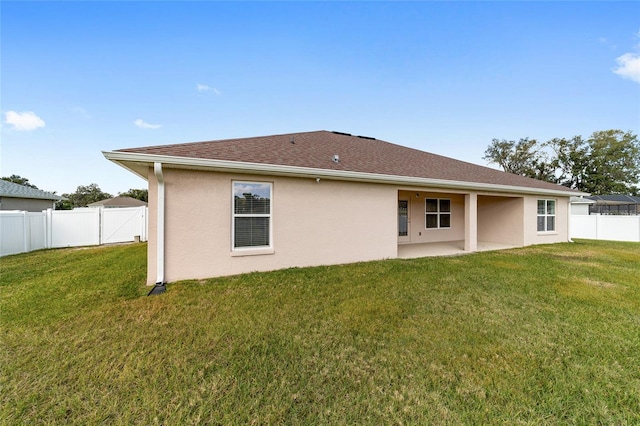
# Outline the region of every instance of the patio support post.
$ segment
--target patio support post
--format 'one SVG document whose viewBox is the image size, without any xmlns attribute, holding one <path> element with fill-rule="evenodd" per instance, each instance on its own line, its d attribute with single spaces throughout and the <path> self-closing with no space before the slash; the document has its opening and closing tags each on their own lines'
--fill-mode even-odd
<svg viewBox="0 0 640 426">
<path fill-rule="evenodd" d="M 464 251 L 474 252 L 477 251 L 477 193 L 470 193 L 465 195 L 465 232 Z"/>
</svg>

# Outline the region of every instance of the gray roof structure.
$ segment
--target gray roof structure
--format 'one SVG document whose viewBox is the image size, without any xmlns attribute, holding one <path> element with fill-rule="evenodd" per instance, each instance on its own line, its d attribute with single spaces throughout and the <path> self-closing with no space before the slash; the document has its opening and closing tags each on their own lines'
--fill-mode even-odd
<svg viewBox="0 0 640 426">
<path fill-rule="evenodd" d="M 50 192 L 40 190 L 0 179 L 0 197 L 22 198 L 29 199 L 37 199 L 58 201 L 64 198 Z"/>
<path fill-rule="evenodd" d="M 619 204 L 640 204 L 640 197 L 636 196 L 627 195 L 621 194 L 613 194 L 609 195 L 602 195 L 592 196 L 586 197 L 596 202 L 596 204 L 602 204 L 606 205 L 608 204 L 612 205 Z"/>
</svg>

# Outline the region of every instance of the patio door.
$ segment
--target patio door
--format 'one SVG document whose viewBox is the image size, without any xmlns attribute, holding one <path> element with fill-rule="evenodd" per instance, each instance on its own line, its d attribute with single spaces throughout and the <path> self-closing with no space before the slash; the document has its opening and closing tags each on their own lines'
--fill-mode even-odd
<svg viewBox="0 0 640 426">
<path fill-rule="evenodd" d="M 410 213 L 409 203 L 409 199 L 398 199 L 398 242 L 410 242 L 410 218 L 409 211 Z"/>
</svg>

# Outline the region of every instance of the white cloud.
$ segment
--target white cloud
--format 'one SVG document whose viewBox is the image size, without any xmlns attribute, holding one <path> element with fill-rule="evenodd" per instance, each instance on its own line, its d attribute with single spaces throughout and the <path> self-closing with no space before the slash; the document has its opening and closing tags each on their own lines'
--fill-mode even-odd
<svg viewBox="0 0 640 426">
<path fill-rule="evenodd" d="M 34 130 L 41 127 L 45 127 L 45 122 L 33 112 L 28 111 L 19 113 L 14 111 L 9 111 L 5 113 L 5 122 L 8 124 L 13 125 L 15 130 L 24 131 L 29 131 Z"/>
<path fill-rule="evenodd" d="M 611 70 L 616 74 L 624 78 L 640 83 L 640 53 L 626 53 L 615 59 L 618 64 L 618 67 Z M 636 39 L 640 39 L 640 30 L 634 35 Z M 635 47 L 638 51 L 640 48 L 640 42 Z"/>
<path fill-rule="evenodd" d="M 159 124 L 151 124 L 146 122 L 141 119 L 136 119 L 134 122 L 135 125 L 140 128 L 149 129 L 156 129 L 161 127 L 161 125 Z"/>
<path fill-rule="evenodd" d="M 204 84 L 197 84 L 196 87 L 197 91 L 202 92 L 212 92 L 216 94 L 216 95 L 220 95 L 220 91 L 217 89 Z"/>
<path fill-rule="evenodd" d="M 634 81 L 640 83 L 640 54 L 627 53 L 615 59 L 619 66 L 613 70 L 614 73 L 620 75 L 621 77 L 629 79 Z"/>
</svg>

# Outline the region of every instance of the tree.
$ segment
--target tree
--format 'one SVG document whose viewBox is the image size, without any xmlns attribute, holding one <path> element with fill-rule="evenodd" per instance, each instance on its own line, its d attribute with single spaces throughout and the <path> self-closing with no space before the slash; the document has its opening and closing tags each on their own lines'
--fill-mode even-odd
<svg viewBox="0 0 640 426">
<path fill-rule="evenodd" d="M 620 130 L 595 131 L 588 140 L 583 140 L 579 135 L 569 140 L 563 139 L 553 139 L 547 143 L 556 153 L 555 163 L 558 175 L 558 181 L 562 184 L 569 187 L 594 194 L 637 194 L 639 190 L 636 185 L 640 180 L 640 143 L 636 135 L 631 132 L 624 132 Z"/>
<path fill-rule="evenodd" d="M 578 135 L 570 139 L 556 138 L 542 144 L 533 139 L 522 139 L 518 142 L 494 139 L 485 152 L 484 159 L 497 164 L 505 171 L 525 176 L 560 184 L 575 189 L 593 194 L 638 194 L 640 190 L 636 185 L 640 182 L 640 142 L 635 134 L 618 130 L 595 131 L 587 140 Z M 551 149 L 554 155 L 548 156 L 546 149 Z"/>
<path fill-rule="evenodd" d="M 67 210 L 79 207 L 86 207 L 88 204 L 110 198 L 112 198 L 112 195 L 102 191 L 97 184 L 93 183 L 87 186 L 78 186 L 76 192 L 71 194 L 61 194 L 65 199 L 57 203 L 56 204 L 56 209 L 61 210 Z"/>
<path fill-rule="evenodd" d="M 585 141 L 580 136 L 576 136 L 570 139 L 555 138 L 545 143 L 552 148 L 555 153 L 555 157 L 553 162 L 556 172 L 556 181 L 564 186 L 576 189 L 583 188 L 584 184 L 588 179 L 588 174 L 587 170 L 589 161 L 589 156 Z"/>
<path fill-rule="evenodd" d="M 519 142 L 494 139 L 485 152 L 483 159 L 487 160 L 491 163 L 498 164 L 504 171 L 541 180 L 554 181 L 554 169 L 553 164 L 548 158 L 546 153 L 543 149 L 543 145 L 539 144 L 535 139 L 523 138 L 518 141 Z"/>
<path fill-rule="evenodd" d="M 123 193 L 119 193 L 120 196 L 125 196 L 137 199 L 146 202 L 148 202 L 148 190 L 146 189 L 129 189 L 128 191 Z"/>
<path fill-rule="evenodd" d="M 4 177 L 0 178 L 0 179 L 14 183 L 28 187 L 35 189 L 39 189 L 37 187 L 29 182 L 29 179 L 14 174 L 8 177 Z"/>
</svg>

